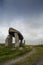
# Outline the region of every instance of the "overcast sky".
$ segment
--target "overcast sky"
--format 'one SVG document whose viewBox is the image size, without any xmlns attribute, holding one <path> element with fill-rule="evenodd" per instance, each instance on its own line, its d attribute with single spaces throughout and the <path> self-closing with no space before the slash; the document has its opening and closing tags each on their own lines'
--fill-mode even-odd
<svg viewBox="0 0 43 65">
<path fill-rule="evenodd" d="M 24 37 L 24 38 L 26 41 L 26 42 L 38 40 L 40 39 L 41 40 L 42 39 L 43 41 L 43 0 L 0 0 L 0 43 L 5 42 L 5 38 L 7 37 L 8 33 L 9 26 L 10 27 L 12 27 L 20 31 Z M 29 44 L 29 43 L 28 42 L 28 44 Z"/>
</svg>

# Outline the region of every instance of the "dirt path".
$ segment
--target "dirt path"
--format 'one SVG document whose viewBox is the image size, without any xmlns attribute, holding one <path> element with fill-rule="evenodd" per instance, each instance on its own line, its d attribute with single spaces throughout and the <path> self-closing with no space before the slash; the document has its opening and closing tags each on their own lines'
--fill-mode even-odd
<svg viewBox="0 0 43 65">
<path fill-rule="evenodd" d="M 15 59 L 12 59 L 0 64 L 1 65 L 11 65 L 19 61 L 22 61 L 27 57 L 36 52 L 35 48 L 33 48 L 32 51 L 29 52 Z"/>
<path fill-rule="evenodd" d="M 38 65 L 43 65 L 43 60 L 41 60 L 41 61 L 36 64 Z"/>
</svg>

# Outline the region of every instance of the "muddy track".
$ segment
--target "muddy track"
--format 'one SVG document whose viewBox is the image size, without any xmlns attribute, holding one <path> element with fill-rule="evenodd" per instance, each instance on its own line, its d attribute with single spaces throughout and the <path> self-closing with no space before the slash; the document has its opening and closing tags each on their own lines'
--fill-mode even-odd
<svg viewBox="0 0 43 65">
<path fill-rule="evenodd" d="M 29 52 L 15 59 L 12 59 L 0 64 L 1 65 L 11 65 L 17 62 L 22 61 L 27 57 L 36 52 L 35 48 L 33 48 L 32 51 Z"/>
</svg>

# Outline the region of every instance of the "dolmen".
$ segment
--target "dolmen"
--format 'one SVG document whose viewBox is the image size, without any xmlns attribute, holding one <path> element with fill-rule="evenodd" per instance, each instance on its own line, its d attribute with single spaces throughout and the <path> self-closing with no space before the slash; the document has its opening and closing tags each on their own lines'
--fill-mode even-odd
<svg viewBox="0 0 43 65">
<path fill-rule="evenodd" d="M 15 42 L 14 47 L 16 48 L 22 46 L 22 43 L 23 39 L 24 39 L 22 34 L 17 30 L 13 28 L 9 28 L 8 33 L 8 35 L 6 39 L 5 40 L 5 46 L 8 47 L 12 47 L 13 36 L 15 38 Z"/>
</svg>

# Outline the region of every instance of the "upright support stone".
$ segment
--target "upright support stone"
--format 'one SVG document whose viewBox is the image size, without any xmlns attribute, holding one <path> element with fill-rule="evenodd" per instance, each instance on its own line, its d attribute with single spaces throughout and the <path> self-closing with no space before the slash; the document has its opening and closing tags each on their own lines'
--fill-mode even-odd
<svg viewBox="0 0 43 65">
<path fill-rule="evenodd" d="M 20 43 L 19 45 L 19 37 L 17 33 L 13 34 L 15 35 L 15 47 L 19 47 Z"/>
<path fill-rule="evenodd" d="M 8 35 L 7 38 L 5 40 L 5 46 L 8 47 Z"/>
<path fill-rule="evenodd" d="M 11 47 L 12 45 L 12 36 L 10 35 L 8 35 L 5 41 L 5 46 Z"/>
<path fill-rule="evenodd" d="M 20 48 L 22 45 L 22 40 L 20 40 Z"/>
</svg>

